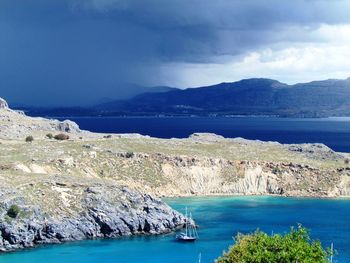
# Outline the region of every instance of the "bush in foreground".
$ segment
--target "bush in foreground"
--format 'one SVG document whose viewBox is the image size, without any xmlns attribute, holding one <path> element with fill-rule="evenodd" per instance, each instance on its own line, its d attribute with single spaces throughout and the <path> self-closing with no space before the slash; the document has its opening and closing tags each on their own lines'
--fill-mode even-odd
<svg viewBox="0 0 350 263">
<path fill-rule="evenodd" d="M 17 218 L 17 217 L 20 213 L 21 212 L 20 208 L 16 205 L 11 205 L 7 212 L 7 216 L 10 216 L 8 217 L 15 219 L 13 218 Z"/>
<path fill-rule="evenodd" d="M 320 241 L 311 241 L 308 230 L 299 225 L 297 229 L 291 228 L 291 232 L 284 235 L 277 234 L 270 236 L 263 232 L 258 230 L 255 233 L 246 235 L 238 234 L 236 238 L 235 237 L 236 243 L 226 253 L 215 262 L 220 263 L 311 263 L 315 262 L 320 263 L 327 263 L 331 253 L 329 249 L 325 250 L 322 247 Z"/>
<path fill-rule="evenodd" d="M 62 134 L 58 134 L 54 136 L 54 139 L 59 140 L 68 140 L 69 138 L 69 136 L 65 134 L 61 133 Z"/>
<path fill-rule="evenodd" d="M 126 158 L 133 158 L 134 157 L 134 153 L 129 151 L 129 153 L 128 151 L 125 155 Z"/>
<path fill-rule="evenodd" d="M 34 141 L 34 137 L 32 136 L 27 136 L 25 139 L 26 142 L 33 142 Z"/>
</svg>

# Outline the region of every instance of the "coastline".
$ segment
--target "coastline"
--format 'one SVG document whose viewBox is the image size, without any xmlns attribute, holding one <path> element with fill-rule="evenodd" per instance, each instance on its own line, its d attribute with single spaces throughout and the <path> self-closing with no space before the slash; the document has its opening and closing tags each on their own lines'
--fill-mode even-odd
<svg viewBox="0 0 350 263">
<path fill-rule="evenodd" d="M 169 115 L 165 114 L 147 115 L 123 115 L 125 114 L 117 115 L 47 115 L 27 115 L 33 117 L 42 117 L 52 119 L 71 119 L 83 118 L 81 119 L 88 118 L 105 118 L 109 119 L 118 118 L 267 118 L 286 119 L 315 120 L 329 119 L 350 120 L 350 116 L 322 116 L 318 117 L 304 116 L 306 117 L 298 116 L 292 116 L 270 115 L 209 115 L 195 115 L 191 114 L 187 115 L 186 114 L 182 115 Z"/>
<path fill-rule="evenodd" d="M 204 195 L 188 195 L 168 196 L 164 196 L 159 198 L 162 200 L 173 199 L 200 198 L 225 198 L 246 197 L 265 197 L 278 198 L 299 199 L 304 199 L 325 200 L 332 200 L 337 201 L 339 200 L 350 201 L 350 196 L 321 196 L 314 195 L 316 196 L 300 195 L 288 195 L 268 194 L 208 194 Z"/>
<path fill-rule="evenodd" d="M 178 226 L 172 230 L 159 233 L 141 233 L 129 235 L 125 235 L 114 237 L 96 237 L 80 239 L 68 240 L 57 242 L 37 244 L 27 247 L 5 251 L 0 251 L 0 257 L 5 254 L 10 253 L 24 252 L 34 250 L 38 248 L 42 248 L 49 247 L 53 245 L 62 245 L 70 243 L 74 245 L 74 243 L 79 244 L 79 242 L 99 240 L 104 240 L 125 241 L 129 239 L 138 238 L 144 236 L 166 236 L 177 230 L 182 229 L 182 225 Z M 190 196 L 168 197 L 162 198 L 163 201 L 167 203 L 167 201 L 174 201 L 178 202 L 180 200 L 189 198 L 191 200 L 196 200 L 210 199 L 211 201 L 215 201 L 215 199 L 226 198 L 233 199 L 237 197 L 258 197 L 262 197 L 277 198 L 281 199 L 282 198 L 300 200 L 321 200 L 344 201 L 350 201 L 350 197 L 324 198 L 311 197 L 293 196 L 266 195 L 265 195 L 208 195 L 204 196 Z"/>
<path fill-rule="evenodd" d="M 152 196 L 182 197 L 257 196 L 329 198 L 350 195 L 350 169 L 346 162 L 349 155 L 335 152 L 323 144 L 282 144 L 274 142 L 252 141 L 239 138 L 225 138 L 219 135 L 204 133 L 196 133 L 185 139 L 161 139 L 135 134 L 107 134 L 83 131 L 73 122 L 28 117 L 22 113 L 5 108 L 1 110 L 0 150 L 3 154 L 0 160 L 0 251 L 11 251 L 47 243 L 59 243 L 77 240 L 101 238 L 111 238 L 127 235 L 167 233 L 181 227 L 186 220 L 183 216 Z M 58 141 L 47 137 L 48 133 L 54 134 L 63 133 L 69 135 L 69 140 Z M 9 211 L 14 204 L 19 209 L 19 213 L 9 218 Z M 27 136 L 33 136 L 34 141 L 28 143 L 24 142 Z"/>
</svg>

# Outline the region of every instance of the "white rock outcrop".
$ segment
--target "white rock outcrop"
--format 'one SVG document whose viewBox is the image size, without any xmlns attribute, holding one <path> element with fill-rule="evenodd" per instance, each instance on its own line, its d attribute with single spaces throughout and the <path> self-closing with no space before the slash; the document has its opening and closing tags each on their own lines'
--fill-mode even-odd
<svg viewBox="0 0 350 263">
<path fill-rule="evenodd" d="M 8 109 L 8 104 L 5 100 L 0 97 L 0 109 Z"/>
<path fill-rule="evenodd" d="M 0 98 L 0 138 L 7 139 L 17 139 L 22 138 L 26 136 L 33 135 L 33 132 L 46 132 L 50 133 L 55 132 L 59 132 L 77 134 L 82 132 L 79 127 L 75 122 L 68 120 L 61 121 L 53 119 L 47 119 L 38 117 L 34 117 L 26 116 L 24 112 L 11 109 L 8 104 L 4 99 Z"/>
</svg>

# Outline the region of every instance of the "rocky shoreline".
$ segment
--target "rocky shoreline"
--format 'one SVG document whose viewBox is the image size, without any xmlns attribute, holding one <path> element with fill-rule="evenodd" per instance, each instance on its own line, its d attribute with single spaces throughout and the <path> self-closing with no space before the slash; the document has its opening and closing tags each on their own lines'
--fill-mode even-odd
<svg viewBox="0 0 350 263">
<path fill-rule="evenodd" d="M 98 185 L 85 188 L 82 198 L 83 210 L 75 215 L 51 216 L 42 211 L 40 207 L 35 207 L 21 203 L 17 200 L 16 205 L 22 210 L 16 218 L 12 218 L 3 212 L 0 217 L 4 219 L 0 221 L 0 252 L 7 252 L 25 248 L 34 247 L 41 244 L 51 244 L 88 239 L 105 238 L 114 238 L 123 236 L 138 235 L 145 235 L 150 234 L 154 235 L 167 233 L 183 226 L 186 220 L 184 216 L 172 209 L 163 202 L 148 195 L 131 191 L 124 187 L 120 187 L 113 185 Z M 2 203 L 2 207 L 11 207 L 10 203 Z"/>
</svg>

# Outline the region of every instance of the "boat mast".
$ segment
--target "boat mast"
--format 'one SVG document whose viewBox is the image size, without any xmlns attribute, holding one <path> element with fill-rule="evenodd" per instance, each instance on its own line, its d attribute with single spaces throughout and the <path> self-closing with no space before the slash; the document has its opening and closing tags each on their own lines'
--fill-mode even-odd
<svg viewBox="0 0 350 263">
<path fill-rule="evenodd" d="M 186 208 L 186 215 L 185 213 L 186 219 L 186 237 L 188 234 L 188 219 L 187 206 Z"/>
<path fill-rule="evenodd" d="M 333 251 L 334 247 L 333 249 L 333 243 L 331 243 L 331 250 L 330 263 L 333 263 Z"/>
<path fill-rule="evenodd" d="M 191 237 L 194 236 L 193 224 L 192 226 L 191 222 L 192 218 L 192 214 L 190 211 L 190 218 L 189 216 L 190 222 L 189 221 L 190 227 L 190 235 Z"/>
</svg>

